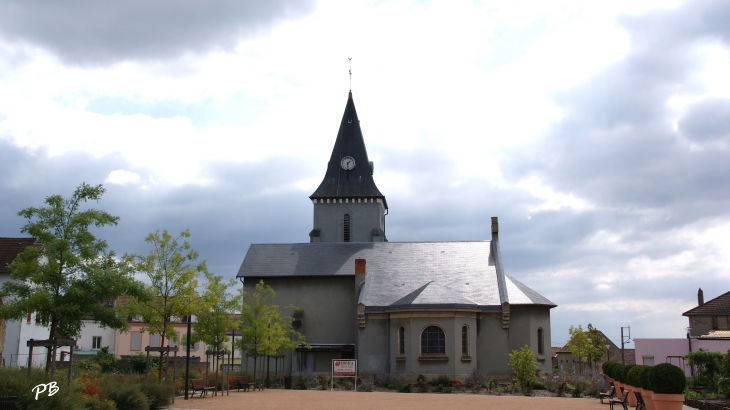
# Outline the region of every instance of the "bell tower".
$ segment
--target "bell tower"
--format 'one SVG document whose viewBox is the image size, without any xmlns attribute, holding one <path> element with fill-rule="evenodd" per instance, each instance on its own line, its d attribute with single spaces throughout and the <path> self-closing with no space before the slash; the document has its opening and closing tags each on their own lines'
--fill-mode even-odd
<svg viewBox="0 0 730 410">
<path fill-rule="evenodd" d="M 373 177 L 373 162 L 369 161 L 352 96 L 351 90 L 324 179 L 316 190 L 310 197 L 314 206 L 313 229 L 310 233 L 310 242 L 386 242 L 384 217 L 388 208 L 386 200 L 375 184 Z"/>
</svg>

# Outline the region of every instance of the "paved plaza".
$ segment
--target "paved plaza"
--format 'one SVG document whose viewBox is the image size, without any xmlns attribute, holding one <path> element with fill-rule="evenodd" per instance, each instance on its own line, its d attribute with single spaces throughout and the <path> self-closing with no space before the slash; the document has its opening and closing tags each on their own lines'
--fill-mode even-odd
<svg viewBox="0 0 730 410">
<path fill-rule="evenodd" d="M 260 409 L 265 410 L 313 409 L 322 410 L 418 410 L 436 409 L 465 410 L 483 409 L 510 410 L 526 409 L 531 410 L 600 410 L 608 410 L 609 406 L 605 404 L 601 405 L 598 399 L 585 399 L 542 397 L 503 396 L 458 394 L 429 394 L 407 393 L 365 392 L 281 390 L 273 390 L 245 392 L 232 392 L 227 396 L 223 395 L 192 398 L 186 401 L 178 397 L 171 409 L 208 410 Z M 685 410 L 692 409 L 685 406 Z"/>
</svg>

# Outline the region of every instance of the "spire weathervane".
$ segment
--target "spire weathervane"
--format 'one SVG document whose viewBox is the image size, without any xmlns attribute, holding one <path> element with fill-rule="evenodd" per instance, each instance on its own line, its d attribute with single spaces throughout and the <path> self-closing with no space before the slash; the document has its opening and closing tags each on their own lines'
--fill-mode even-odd
<svg viewBox="0 0 730 410">
<path fill-rule="evenodd" d="M 352 58 L 350 57 L 348 58 L 349 62 L 349 68 L 350 84 L 350 93 L 352 89 L 351 84 L 352 75 L 351 66 L 351 62 Z"/>
</svg>

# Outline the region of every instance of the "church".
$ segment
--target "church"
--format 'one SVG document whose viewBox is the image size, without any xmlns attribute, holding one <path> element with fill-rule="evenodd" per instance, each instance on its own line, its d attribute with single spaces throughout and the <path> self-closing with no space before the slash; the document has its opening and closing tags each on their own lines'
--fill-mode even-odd
<svg viewBox="0 0 730 410">
<path fill-rule="evenodd" d="M 281 244 L 251 244 L 237 275 L 250 295 L 261 279 L 278 293 L 275 302 L 280 306 L 294 305 L 298 310 L 283 312 L 294 318 L 293 327 L 304 335 L 311 348 L 301 347 L 286 353 L 284 369 L 288 372 L 330 372 L 333 359 L 357 359 L 359 374 L 445 375 L 462 380 L 476 369 L 488 375 L 510 375 L 509 353 L 527 345 L 533 350 L 541 371 L 550 372 L 550 310 L 557 305 L 505 273 L 500 251 L 498 219 L 493 216 L 490 239 L 477 241 L 421 242 L 388 242 L 386 235 L 387 200 L 375 184 L 373 162 L 369 161 L 351 91 L 324 178 L 310 198 L 313 205 L 313 225 L 309 243 Z"/>
</svg>

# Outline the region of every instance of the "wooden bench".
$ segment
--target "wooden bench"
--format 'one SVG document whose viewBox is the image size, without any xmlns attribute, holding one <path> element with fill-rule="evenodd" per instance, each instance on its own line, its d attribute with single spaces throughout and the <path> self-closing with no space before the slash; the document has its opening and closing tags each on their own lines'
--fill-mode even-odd
<svg viewBox="0 0 730 410">
<path fill-rule="evenodd" d="M 213 391 L 215 392 L 216 388 L 214 387 L 206 387 L 203 379 L 193 379 L 189 380 L 191 381 L 193 391 L 192 395 L 194 396 L 197 390 L 198 391 L 200 392 L 200 397 L 207 396 L 207 392 L 208 390 Z"/>
<path fill-rule="evenodd" d="M 234 376 L 233 379 L 235 380 L 236 386 L 239 392 L 242 388 L 245 391 L 250 391 L 248 390 L 255 386 L 254 385 L 253 383 L 249 383 L 246 376 Z"/>
<path fill-rule="evenodd" d="M 601 404 L 605 403 L 604 402 L 604 399 L 610 400 L 614 398 L 615 388 L 615 386 L 611 386 L 608 392 L 604 393 L 603 392 L 599 392 L 599 396 Z"/>
</svg>

